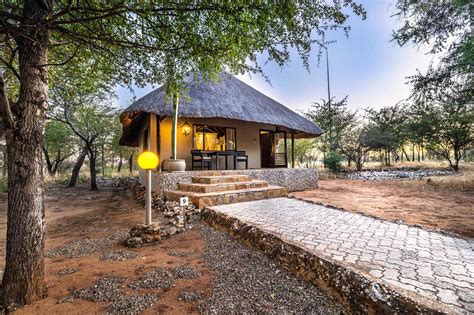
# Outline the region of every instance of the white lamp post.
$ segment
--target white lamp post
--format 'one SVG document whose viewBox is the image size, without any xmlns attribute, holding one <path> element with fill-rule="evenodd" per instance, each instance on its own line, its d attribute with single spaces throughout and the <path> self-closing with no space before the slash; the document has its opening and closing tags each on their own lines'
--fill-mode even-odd
<svg viewBox="0 0 474 315">
<path fill-rule="evenodd" d="M 146 171 L 146 193 L 145 197 L 146 201 L 146 225 L 150 225 L 152 221 L 151 216 L 151 204 L 152 200 L 151 193 L 151 170 L 157 167 L 159 162 L 158 156 L 154 153 L 149 151 L 143 151 L 139 156 L 137 161 L 140 168 Z"/>
</svg>

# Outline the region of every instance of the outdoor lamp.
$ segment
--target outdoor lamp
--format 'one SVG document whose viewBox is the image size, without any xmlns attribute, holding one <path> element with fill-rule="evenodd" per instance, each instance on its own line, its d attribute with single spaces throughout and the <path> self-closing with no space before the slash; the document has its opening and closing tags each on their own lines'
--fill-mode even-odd
<svg viewBox="0 0 474 315">
<path fill-rule="evenodd" d="M 149 225 L 151 224 L 151 184 L 151 170 L 157 167 L 159 163 L 159 158 L 155 153 L 148 151 L 143 151 L 139 156 L 137 161 L 140 168 L 146 171 L 146 195 L 145 193 L 146 201 L 146 224 Z"/>
<path fill-rule="evenodd" d="M 185 136 L 187 136 L 191 134 L 191 127 L 187 121 L 186 120 L 182 127 L 182 134 Z"/>
</svg>

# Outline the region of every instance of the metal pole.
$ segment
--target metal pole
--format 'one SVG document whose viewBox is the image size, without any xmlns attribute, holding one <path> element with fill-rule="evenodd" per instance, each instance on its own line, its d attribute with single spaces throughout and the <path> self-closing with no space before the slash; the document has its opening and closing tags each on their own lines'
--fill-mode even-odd
<svg viewBox="0 0 474 315">
<path fill-rule="evenodd" d="M 152 223 L 151 203 L 152 199 L 151 194 L 151 169 L 147 170 L 146 171 L 146 224 L 149 225 Z"/>
</svg>

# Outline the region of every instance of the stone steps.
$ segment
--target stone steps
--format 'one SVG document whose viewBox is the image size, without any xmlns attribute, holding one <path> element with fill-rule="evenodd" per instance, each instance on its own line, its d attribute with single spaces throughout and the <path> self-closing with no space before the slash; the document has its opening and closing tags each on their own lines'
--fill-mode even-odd
<svg viewBox="0 0 474 315">
<path fill-rule="evenodd" d="M 178 183 L 178 190 L 172 191 L 164 191 L 164 198 L 171 201 L 179 201 L 179 197 L 188 197 L 190 202 L 194 204 L 201 209 L 210 206 L 272 198 L 280 197 L 288 195 L 286 189 L 278 186 L 270 186 L 266 180 L 256 180 L 237 171 L 203 171 L 194 173 L 191 179 L 191 183 Z"/>
<path fill-rule="evenodd" d="M 249 176 L 245 175 L 219 175 L 217 176 L 198 176 L 192 177 L 192 182 L 194 183 L 205 184 L 218 184 L 227 183 L 246 182 L 254 180 Z"/>
<path fill-rule="evenodd" d="M 172 201 L 179 201 L 179 198 L 184 196 L 189 197 L 189 201 L 191 202 L 201 209 L 205 208 L 209 206 L 226 204 L 249 201 L 271 198 L 283 197 L 287 195 L 286 189 L 278 186 L 269 186 L 265 187 L 259 187 L 236 190 L 231 190 L 219 192 L 201 193 L 180 190 L 174 191 L 165 191 L 164 194 L 166 199 Z"/>
<path fill-rule="evenodd" d="M 256 188 L 269 187 L 268 182 L 261 180 L 253 180 L 251 181 L 236 182 L 224 183 L 213 184 L 191 183 L 178 183 L 178 189 L 181 191 L 200 193 L 223 192 L 227 191 L 248 189 L 252 188 Z"/>
</svg>

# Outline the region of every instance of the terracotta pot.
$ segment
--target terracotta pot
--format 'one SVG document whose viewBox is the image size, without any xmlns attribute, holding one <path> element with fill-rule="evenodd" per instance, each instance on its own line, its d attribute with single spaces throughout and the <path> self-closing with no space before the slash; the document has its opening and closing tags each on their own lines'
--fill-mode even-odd
<svg viewBox="0 0 474 315">
<path fill-rule="evenodd" d="M 170 159 L 166 159 L 168 160 L 164 160 L 163 163 L 162 167 L 163 171 L 176 172 L 180 172 L 185 171 L 186 167 L 186 163 L 185 160 L 181 159 L 174 159 L 176 160 Z"/>
</svg>

